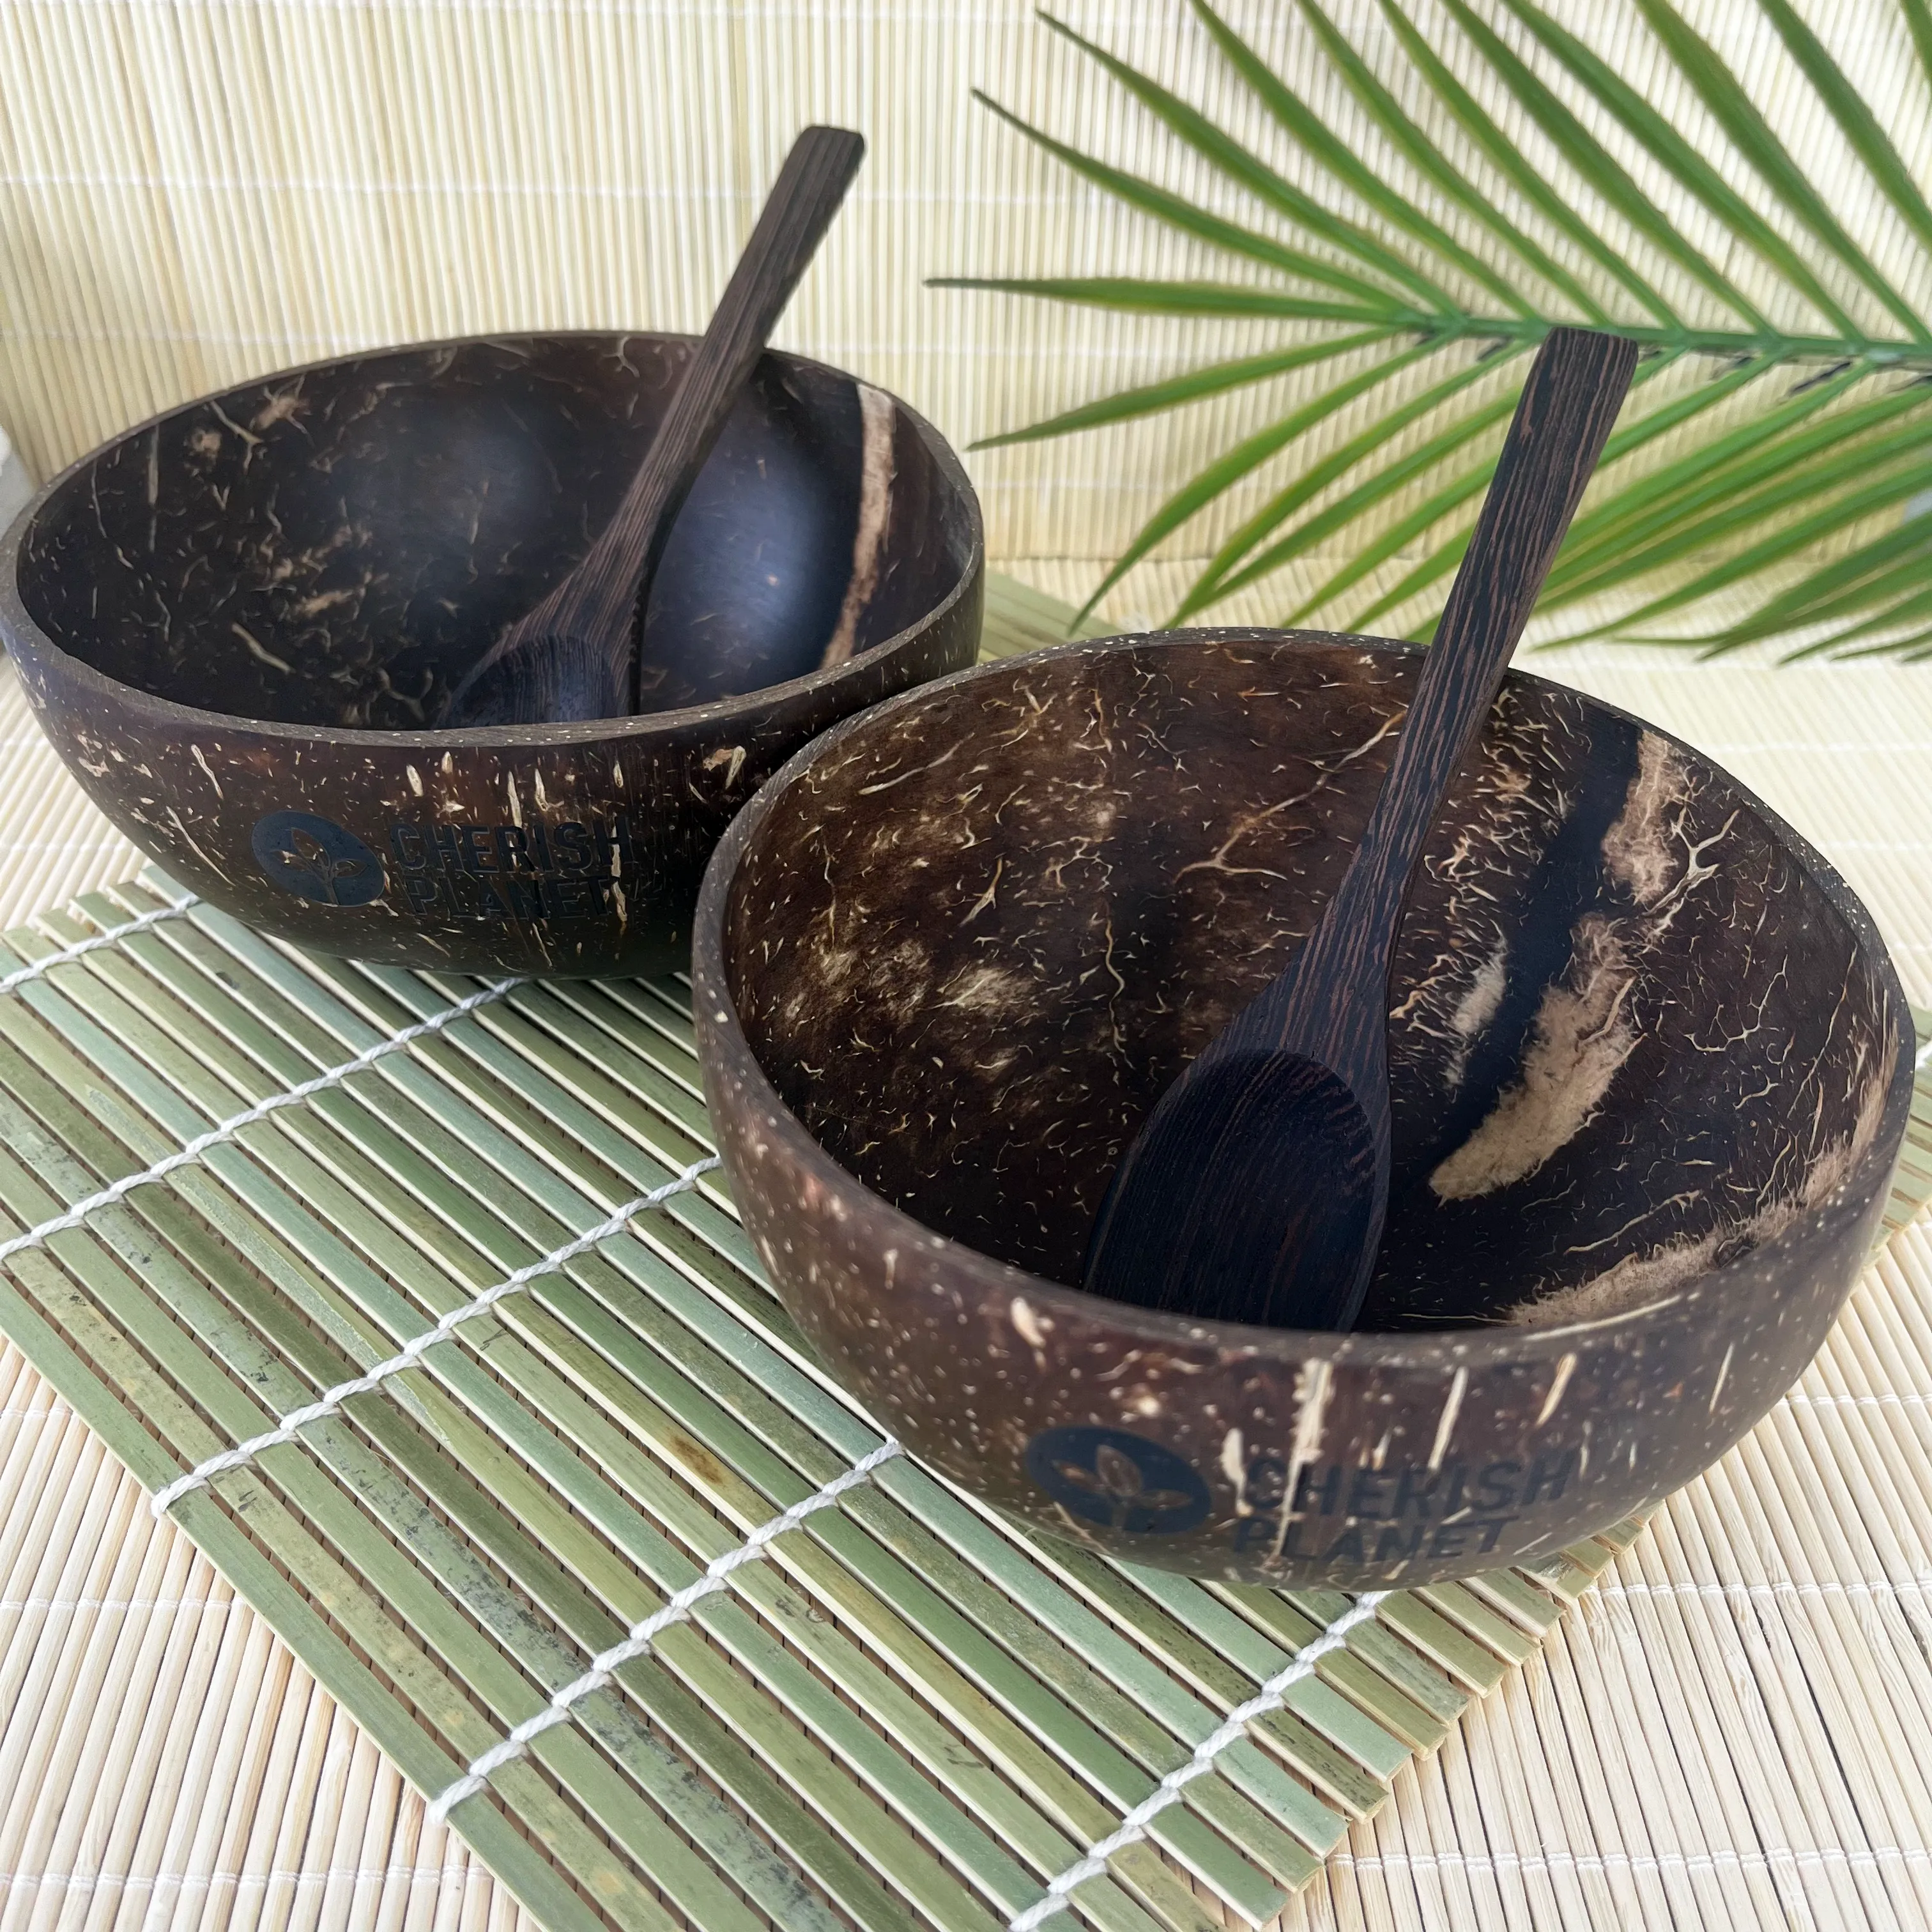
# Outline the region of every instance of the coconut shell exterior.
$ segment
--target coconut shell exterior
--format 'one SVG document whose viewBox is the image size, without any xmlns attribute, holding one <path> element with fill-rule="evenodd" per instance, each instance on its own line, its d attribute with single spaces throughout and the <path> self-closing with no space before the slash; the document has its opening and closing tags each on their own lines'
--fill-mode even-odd
<svg viewBox="0 0 1932 1932">
<path fill-rule="evenodd" d="M 644 716 L 586 724 L 446 731 L 430 728 L 470 663 L 574 566 L 621 497 L 693 348 L 682 336 L 580 334 L 490 338 L 371 353 L 284 373 L 169 412 L 94 452 L 44 490 L 0 543 L 0 630 L 43 727 L 86 790 L 115 824 L 188 887 L 253 925 L 313 950 L 476 973 L 614 974 L 682 965 L 704 864 L 731 817 L 788 757 L 825 728 L 886 696 L 971 662 L 978 646 L 983 555 L 977 501 L 945 441 L 909 407 L 834 369 L 776 352 L 764 357 L 676 524 L 643 622 L 643 655 L 672 636 L 710 670 L 694 683 L 650 694 Z"/>
</svg>

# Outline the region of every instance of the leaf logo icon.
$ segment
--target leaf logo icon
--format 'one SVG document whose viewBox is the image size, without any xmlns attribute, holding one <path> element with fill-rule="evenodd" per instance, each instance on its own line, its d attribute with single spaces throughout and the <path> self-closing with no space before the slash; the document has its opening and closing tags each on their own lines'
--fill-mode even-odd
<svg viewBox="0 0 1932 1932">
<path fill-rule="evenodd" d="M 1206 1483 L 1187 1462 L 1166 1446 L 1126 1431 L 1090 1426 L 1048 1430 L 1034 1438 L 1026 1453 L 1027 1468 L 1035 1480 L 1068 1514 L 1084 1521 L 1134 1534 L 1172 1534 L 1196 1527 L 1208 1514 L 1210 1498 Z"/>
<path fill-rule="evenodd" d="M 272 884 L 298 897 L 345 908 L 367 904 L 381 896 L 386 883 L 381 862 L 366 844 L 334 821 L 310 812 L 279 812 L 265 815 L 255 826 L 250 844 L 258 865 Z"/>
</svg>

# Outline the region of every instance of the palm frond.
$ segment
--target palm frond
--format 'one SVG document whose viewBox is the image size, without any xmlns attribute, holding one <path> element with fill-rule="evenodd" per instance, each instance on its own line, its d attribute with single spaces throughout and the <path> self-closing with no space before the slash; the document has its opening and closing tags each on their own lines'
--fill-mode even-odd
<svg viewBox="0 0 1932 1932">
<path fill-rule="evenodd" d="M 1754 0 L 1795 87 L 1809 87 L 1904 241 L 1882 264 L 1808 173 L 1765 107 L 1670 0 L 1636 0 L 1670 92 L 1632 84 L 1630 64 L 1591 44 L 1597 21 L 1560 22 L 1534 0 L 1442 0 L 1427 33 L 1402 0 L 1378 0 L 1388 35 L 1352 40 L 1319 0 L 1296 0 L 1296 26 L 1362 113 L 1348 139 L 1204 0 L 1186 0 L 1262 152 L 1167 85 L 1054 19 L 1042 20 L 1147 112 L 1212 192 L 1186 195 L 986 102 L 1011 128 L 1095 189 L 1233 266 L 1239 278 L 1155 280 L 1124 274 L 949 278 L 940 284 L 1188 320 L 1206 337 L 1226 321 L 1282 334 L 1275 347 L 1198 365 L 983 440 L 982 448 L 1089 431 L 1286 380 L 1288 401 L 1166 497 L 1103 575 L 1088 610 L 1159 547 L 1189 532 L 1208 560 L 1173 615 L 1183 622 L 1298 565 L 1301 586 L 1282 620 L 1362 628 L 1384 618 L 1426 637 L 1466 544 L 1528 350 L 1558 324 L 1611 328 L 1637 338 L 1647 355 L 1626 414 L 1545 588 L 1542 610 L 1578 610 L 1569 638 L 1636 635 L 1718 652 L 1809 632 L 1793 654 L 1932 656 L 1932 518 L 1915 516 L 1932 482 L 1932 334 L 1914 297 L 1932 282 L 1932 208 L 1895 140 L 1792 0 Z M 1898 0 L 1918 88 L 1932 89 L 1932 0 Z"/>
<path fill-rule="evenodd" d="M 982 439 L 969 446 L 974 452 L 1054 436 L 1158 412 L 1232 389 L 1264 381 L 1387 340 L 1395 332 L 1391 327 L 1365 330 L 1283 350 L 1203 366 L 1172 379 L 1112 394 L 1027 428 Z"/>
</svg>

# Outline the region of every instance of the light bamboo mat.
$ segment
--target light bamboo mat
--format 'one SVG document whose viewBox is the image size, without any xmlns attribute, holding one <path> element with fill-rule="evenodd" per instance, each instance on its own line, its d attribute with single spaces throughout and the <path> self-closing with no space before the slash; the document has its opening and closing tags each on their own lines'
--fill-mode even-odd
<svg viewBox="0 0 1932 1932">
<path fill-rule="evenodd" d="M 968 86 L 1150 172 L 1148 126 L 1033 20 L 1030 0 L 854 6 L 829 0 L 401 0 L 380 7 L 260 0 L 12 0 L 0 9 L 1 412 L 43 472 L 150 410 L 262 370 L 368 344 L 518 326 L 698 326 L 786 139 L 808 118 L 864 127 L 873 144 L 866 174 L 782 337 L 906 394 L 960 443 L 1202 359 L 1272 344 L 1269 331 L 1104 315 L 922 288 L 938 272 L 1225 274 L 1224 265 L 1119 214 L 968 105 Z M 1396 1773 L 1393 1805 L 1357 1827 L 1285 1916 L 1292 1932 L 1898 1926 L 1932 1924 L 1932 1839 L 1913 1744 L 1932 1720 L 1932 1239 L 1899 1238 L 1801 1388 L 1743 1449 L 1672 1503 L 1532 1662 L 1468 1712 L 1442 1750 Z M 44 1927 L 502 1928 L 524 1916 L 316 1682 L 169 1526 L 151 1528 L 136 1484 L 11 1349 L 0 1350 L 0 1932 Z M 1820 843 L 1874 908 L 1915 1000 L 1932 1005 L 1932 681 L 1879 667 L 1792 672 L 1603 652 L 1536 664 L 1663 722 L 1713 752 Z M 1282 385 L 1124 430 L 972 458 L 994 554 L 1042 589 L 1077 602 L 1156 502 L 1289 392 Z M 0 926 L 133 869 L 133 854 L 66 786 L 0 667 Z M 1690 0 L 1684 11 L 1742 74 L 1855 236 L 1895 275 L 1922 272 L 1756 14 L 1735 0 Z M 1298 158 L 1228 85 L 1177 1 L 1067 0 L 1074 25 L 1169 80 L 1293 175 Z M 1922 178 L 1932 158 L 1932 116 L 1901 86 L 1906 29 L 1893 0 L 1796 0 Z M 1201 550 L 1279 484 L 1265 470 L 1109 601 L 1123 625 L 1171 609 Z M 1235 0 L 1223 8 L 1306 94 L 1354 126 L 1289 7 Z M 1641 89 L 1656 65 L 1634 8 L 1551 4 Z M 1288 580 L 1216 619 L 1263 621 L 1293 601 Z M 1315 461 L 1361 427 L 1346 413 L 1282 464 Z M 1701 109 L 1673 98 L 1686 137 L 1721 155 Z M 1352 34 L 1383 32 L 1372 5 L 1335 8 Z"/>
<path fill-rule="evenodd" d="M 1928 1834 L 1910 1752 L 1914 1713 L 1932 1716 L 1932 1676 L 1918 1644 L 1932 1574 L 1932 1240 L 1917 1230 L 1898 1237 L 1805 1382 L 1744 1449 L 1679 1498 L 1526 1668 L 1471 1709 L 1440 1753 L 1396 1772 L 1393 1804 L 1352 1831 L 1285 1918 L 1288 1927 L 1923 1924 L 1929 1914 Z M 423 1808 L 368 1738 L 171 1527 L 152 1526 L 138 1486 L 10 1349 L 0 1402 L 0 1786 L 33 1797 L 0 1809 L 0 1924 L 477 1924 L 517 1913 L 507 1894 Z M 1876 718 L 1837 671 L 1821 675 L 1792 716 L 1788 674 L 1720 671 L 1754 691 L 1768 728 L 1689 674 L 1610 655 L 1595 669 L 1613 686 L 1621 675 L 1676 729 L 1702 704 L 1732 736 L 1730 760 L 1815 836 L 1849 790 L 1874 848 L 1925 836 L 1922 817 L 1873 819 L 1932 725 L 1932 703 L 1908 680 Z M 998 620 L 1012 642 L 1050 633 L 1064 611 L 1002 584 Z M 36 786 L 44 809 L 82 822 L 56 775 Z M 1923 855 L 1898 910 L 1932 911 Z M 1882 748 L 1850 785 L 1840 740 Z M 1070 572 L 1039 565 L 1035 581 L 1057 586 Z M 124 872 L 105 843 L 91 862 Z"/>
</svg>

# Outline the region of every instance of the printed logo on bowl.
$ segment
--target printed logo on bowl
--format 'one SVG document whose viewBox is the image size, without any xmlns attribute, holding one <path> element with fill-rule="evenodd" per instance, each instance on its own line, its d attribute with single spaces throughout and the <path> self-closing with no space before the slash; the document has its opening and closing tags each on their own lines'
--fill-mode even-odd
<svg viewBox="0 0 1932 1932">
<path fill-rule="evenodd" d="M 386 884 L 384 870 L 379 856 L 358 838 L 325 817 L 298 811 L 281 811 L 266 814 L 256 824 L 250 840 L 254 854 L 265 875 L 281 890 L 312 901 L 343 907 L 364 905 L 382 896 Z"/>
<path fill-rule="evenodd" d="M 1129 1432 L 1093 1426 L 1071 1426 L 1048 1430 L 1033 1438 L 1024 1456 L 1028 1472 L 1046 1492 L 1077 1519 L 1130 1533 L 1172 1534 L 1195 1528 L 1207 1515 L 1211 1499 L 1207 1484 L 1191 1466 L 1167 1447 Z"/>
</svg>

